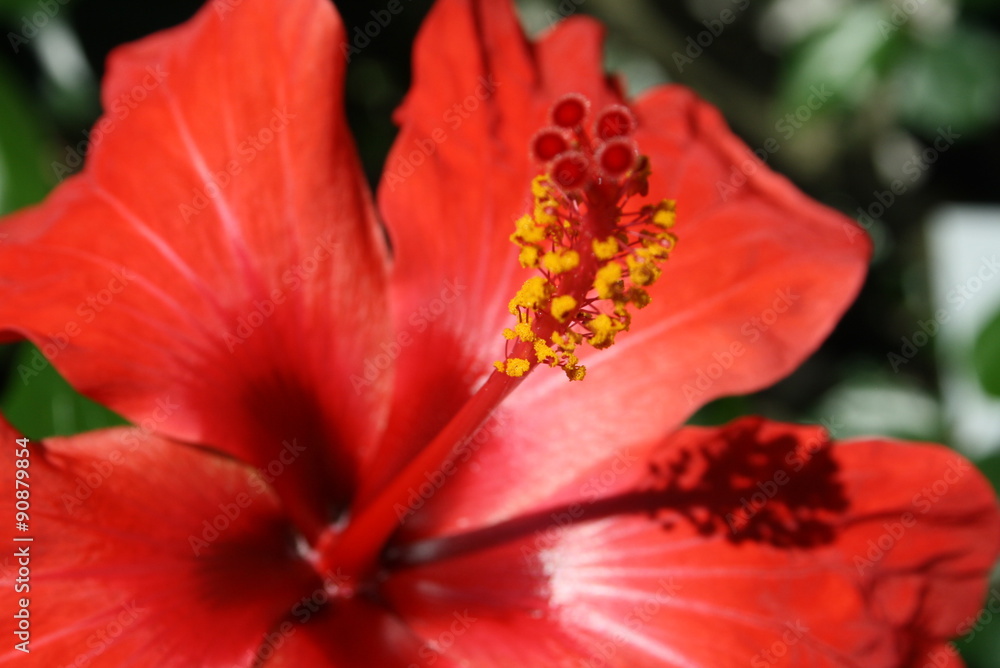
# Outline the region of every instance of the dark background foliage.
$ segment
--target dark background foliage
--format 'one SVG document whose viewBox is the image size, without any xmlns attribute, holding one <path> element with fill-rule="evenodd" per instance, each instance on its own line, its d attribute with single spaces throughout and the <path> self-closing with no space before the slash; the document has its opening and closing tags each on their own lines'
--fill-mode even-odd
<svg viewBox="0 0 1000 668">
<path fill-rule="evenodd" d="M 981 0 L 526 0 L 519 4 L 526 25 L 535 32 L 570 14 L 593 14 L 609 26 L 608 67 L 623 71 L 634 92 L 667 80 L 687 85 L 718 106 L 751 148 L 779 147 L 768 152 L 768 162 L 817 199 L 860 219 L 876 242 L 868 285 L 826 344 L 793 376 L 760 394 L 717 401 L 695 416 L 698 422 L 716 423 L 748 412 L 797 421 L 822 421 L 840 438 L 868 432 L 949 443 L 971 456 L 997 485 L 1000 474 L 1000 280 L 993 281 L 983 262 L 1000 251 L 1000 157 L 1000 2 Z M 99 0 L 0 0 L 0 26 L 5 37 L 0 53 L 0 213 L 38 201 L 58 182 L 51 165 L 79 141 L 100 112 L 96 90 L 108 52 L 118 45 L 185 20 L 202 4 L 192 0 L 156 3 Z M 395 132 L 389 117 L 409 85 L 410 46 L 431 1 L 398 0 L 404 9 L 361 46 L 348 71 L 348 110 L 369 179 L 375 184 Z M 51 369 L 29 378 L 18 372 L 36 351 L 24 344 L 0 347 L 0 410 L 30 436 L 71 433 L 116 422 L 119 418 L 77 396 Z M 973 667 L 1000 666 L 1000 624 L 984 613 L 973 634 L 956 642 Z M 352 35 L 366 27 L 389 2 L 346 2 L 337 2 Z M 943 151 L 934 148 L 941 135 L 955 138 Z M 826 99 L 810 108 L 810 95 L 819 90 Z M 1000 588 L 994 588 L 989 601 L 1000 605 Z"/>
</svg>

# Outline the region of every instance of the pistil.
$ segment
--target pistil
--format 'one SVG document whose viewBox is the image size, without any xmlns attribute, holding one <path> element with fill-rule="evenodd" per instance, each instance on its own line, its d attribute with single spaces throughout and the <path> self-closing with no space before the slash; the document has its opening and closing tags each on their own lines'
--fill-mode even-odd
<svg viewBox="0 0 1000 668">
<path fill-rule="evenodd" d="M 629 329 L 632 309 L 641 309 L 651 301 L 645 289 L 660 277 L 661 267 L 677 241 L 671 231 L 674 221 L 674 204 L 669 199 L 628 211 L 630 198 L 647 194 L 650 169 L 632 137 L 636 123 L 627 106 L 607 106 L 590 122 L 590 101 L 575 93 L 558 100 L 549 112 L 552 125 L 539 131 L 530 143 L 535 159 L 545 165 L 545 172 L 531 181 L 532 210 L 517 220 L 511 239 L 520 249 L 518 257 L 522 267 L 536 269 L 538 274 L 526 280 L 508 305 L 517 322 L 502 333 L 508 341 L 505 358 L 494 363 L 496 370 L 445 427 L 390 483 L 338 531 L 330 530 L 316 546 L 314 563 L 321 572 L 334 570 L 354 582 L 377 581 L 381 553 L 398 527 L 411 489 L 420 486 L 427 472 L 441 469 L 459 454 L 461 444 L 486 422 L 503 400 L 538 366 L 560 367 L 571 380 L 583 380 L 586 371 L 576 352 L 584 344 L 600 350 L 613 345 L 617 333 Z"/>
</svg>

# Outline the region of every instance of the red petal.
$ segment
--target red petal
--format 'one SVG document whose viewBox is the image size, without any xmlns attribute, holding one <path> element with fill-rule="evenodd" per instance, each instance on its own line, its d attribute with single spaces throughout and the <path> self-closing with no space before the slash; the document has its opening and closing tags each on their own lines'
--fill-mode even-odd
<svg viewBox="0 0 1000 668">
<path fill-rule="evenodd" d="M 807 199 L 785 180 L 759 165 L 750 182 L 723 203 L 715 185 L 743 155 L 739 141 L 727 130 L 716 112 L 681 88 L 659 89 L 640 104 L 639 144 L 664 169 L 654 170 L 652 192 L 678 198 L 680 244 L 659 282 L 651 289 L 652 305 L 636 313 L 631 329 L 612 349 L 586 354 L 587 376 L 581 383 L 568 383 L 562 375 L 541 368 L 504 403 L 507 430 L 476 456 L 489 481 L 462 470 L 453 483 L 470 489 L 495 488 L 497 496 L 463 519 L 473 525 L 527 511 L 604 455 L 610 442 L 622 446 L 650 441 L 675 428 L 704 402 L 717 396 L 756 390 L 787 374 L 821 343 L 855 294 L 865 273 L 869 242 L 848 219 Z"/>
<path fill-rule="evenodd" d="M 14 591 L 20 557 L 7 557 L 0 572 L 0 596 L 7 616 L 22 608 L 20 598 L 29 600 L 30 655 L 23 655 L 7 641 L 0 655 L 0 664 L 50 666 L 123 666 L 142 665 L 178 668 L 199 665 L 250 665 L 265 636 L 302 595 L 317 588 L 318 579 L 309 564 L 294 556 L 293 531 L 273 493 L 243 465 L 205 451 L 168 442 L 130 429 L 116 429 L 31 445 L 26 480 L 30 494 L 29 531 L 17 534 L 33 541 L 12 543 L 7 554 L 28 548 L 28 590 Z M 15 520 L 15 462 L 18 457 L 14 431 L 0 417 L 0 440 L 3 444 L 2 513 L 10 522 Z"/>
<path fill-rule="evenodd" d="M 346 602 L 335 602 L 310 617 L 307 624 L 295 627 L 295 632 L 290 634 L 271 660 L 264 664 L 262 668 L 301 668 L 307 666 L 338 668 L 368 668 L 374 666 L 381 668 L 408 668 L 432 664 L 441 668 L 452 668 L 457 665 L 434 649 L 426 640 L 418 636 L 393 612 L 359 598 Z"/>
<path fill-rule="evenodd" d="M 414 85 L 397 116 L 402 125 L 379 188 L 379 203 L 392 236 L 395 259 L 392 285 L 396 295 L 397 344 L 391 350 L 399 359 L 395 408 L 378 467 L 386 476 L 440 429 L 492 369 L 492 362 L 503 354 L 502 329 L 510 324 L 506 304 L 527 274 L 518 266 L 516 249 L 509 240 L 515 218 L 528 206 L 530 181 L 542 168 L 531 159 L 531 140 L 539 129 L 550 125 L 549 108 L 565 92 L 582 92 L 598 107 L 619 100 L 614 89 L 606 84 L 601 62 L 601 27 L 582 17 L 562 23 L 537 45 L 527 44 L 511 3 L 462 0 L 443 0 L 437 4 L 419 34 L 415 52 Z"/>
<path fill-rule="evenodd" d="M 189 24 L 120 49 L 112 57 L 102 96 L 107 112 L 95 129 L 85 171 L 62 184 L 44 205 L 13 216 L 3 228 L 10 237 L 0 250 L 0 328 L 33 339 L 77 389 L 139 423 L 146 421 L 173 438 L 212 445 L 266 467 L 286 441 L 297 439 L 309 448 L 294 471 L 278 483 L 291 505 L 324 509 L 348 498 L 352 454 L 369 446 L 386 405 L 387 373 L 362 394 L 352 384 L 388 337 L 384 288 L 385 252 L 344 117 L 341 100 L 345 62 L 339 47 L 345 33 L 329 2 L 317 0 L 281 4 L 263 0 L 247 0 L 235 8 L 210 2 Z M 164 415 L 162 401 L 177 402 L 176 409 Z"/>
<path fill-rule="evenodd" d="M 476 665 L 522 665 L 590 662 L 608 666 L 879 666 L 922 665 L 937 656 L 952 661 L 944 642 L 963 633 L 979 608 L 1000 546 L 1000 514 L 991 486 L 959 455 L 938 446 L 863 440 L 827 449 L 818 429 L 746 420 L 718 429 L 690 428 L 634 457 L 608 459 L 574 481 L 560 495 L 564 504 L 489 530 L 448 557 L 447 541 L 407 547 L 415 561 L 389 579 L 386 590 L 393 606 L 426 638 L 447 631 L 456 611 L 477 619 L 457 641 L 447 656 Z M 745 524 L 730 524 L 745 500 L 756 511 Z M 420 551 L 438 558 L 421 564 Z"/>
<path fill-rule="evenodd" d="M 716 396 L 760 389 L 787 374 L 821 343 L 858 290 L 867 265 L 869 241 L 849 219 L 804 197 L 790 183 L 755 162 L 749 185 L 722 193 L 719 186 L 746 162 L 749 151 L 727 128 L 716 111 L 680 87 L 658 88 L 636 103 L 636 144 L 653 160 L 652 197 L 677 199 L 680 243 L 653 295 L 653 305 L 637 313 L 631 329 L 612 349 L 585 356 L 589 374 L 582 383 L 568 384 L 562 374 L 540 369 L 507 401 L 518 436 L 484 452 L 482 463 L 517 495 L 523 486 L 536 489 L 541 497 L 559 487 L 605 450 L 605 443 L 645 442 L 678 427 L 696 408 Z M 397 321 L 405 341 L 394 349 L 400 360 L 400 381 L 382 463 L 394 463 L 425 443 L 467 399 L 504 349 L 497 332 L 512 322 L 505 305 L 523 277 L 508 239 L 513 219 L 525 210 L 529 180 L 539 168 L 526 158 L 533 131 L 549 122 L 543 111 L 562 93 L 577 91 L 590 97 L 596 110 L 619 100 L 602 71 L 600 27 L 586 20 L 564 22 L 533 49 L 526 46 L 508 3 L 457 2 L 443 3 L 426 27 L 418 48 L 414 88 L 400 114 L 404 126 L 379 192 L 399 256 L 393 287 L 399 292 Z M 410 153 L 442 123 L 441 100 L 462 100 L 484 75 L 501 84 L 477 113 L 462 121 L 406 179 L 397 175 Z"/>
<path fill-rule="evenodd" d="M 635 139 L 654 164 L 650 192 L 677 199 L 679 243 L 659 282 L 650 289 L 652 304 L 636 313 L 630 330 L 608 351 L 585 351 L 586 379 L 569 385 L 561 375 L 538 370 L 507 402 L 512 421 L 532 445 L 523 448 L 512 443 L 498 451 L 486 451 L 483 465 L 529 487 L 536 482 L 551 491 L 592 461 L 609 442 L 624 445 L 649 441 L 676 428 L 701 405 L 716 397 L 760 390 L 789 373 L 820 345 L 855 296 L 866 272 L 869 240 L 849 219 L 808 199 L 783 178 L 755 163 L 751 179 L 724 202 L 717 185 L 728 180 L 731 169 L 749 161 L 745 146 L 732 135 L 716 111 L 680 87 L 659 88 L 637 104 L 640 126 Z M 567 443 L 573 443 L 573 456 L 562 455 Z M 539 468 L 538 460 L 552 463 Z"/>
</svg>

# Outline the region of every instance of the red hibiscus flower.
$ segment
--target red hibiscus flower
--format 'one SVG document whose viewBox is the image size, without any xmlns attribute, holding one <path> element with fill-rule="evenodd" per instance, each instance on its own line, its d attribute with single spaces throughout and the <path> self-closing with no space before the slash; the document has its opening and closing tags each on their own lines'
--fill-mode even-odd
<svg viewBox="0 0 1000 668">
<path fill-rule="evenodd" d="M 346 35 L 331 5 L 323 0 L 213 2 L 189 23 L 119 50 L 112 58 L 86 168 L 63 183 L 44 204 L 7 218 L 0 253 L 0 330 L 6 340 L 31 339 L 76 388 L 129 418 L 135 426 L 28 444 L 2 423 L 4 519 L 27 524 L 3 565 L 4 616 L 11 625 L 0 663 L 45 666 L 893 666 L 961 663 L 945 644 L 978 609 L 1000 540 L 1000 518 L 992 491 L 971 465 L 944 447 L 870 439 L 833 446 L 823 429 L 747 418 L 717 429 L 681 426 L 695 408 L 716 396 L 758 390 L 792 370 L 828 333 L 861 284 L 869 248 L 848 219 L 811 201 L 755 159 L 710 107 L 683 88 L 668 85 L 629 101 L 601 68 L 601 28 L 587 18 L 570 18 L 536 42 L 527 41 L 507 1 L 440 0 L 417 41 L 413 89 L 397 115 L 401 128 L 373 207 L 341 109 Z"/>
</svg>

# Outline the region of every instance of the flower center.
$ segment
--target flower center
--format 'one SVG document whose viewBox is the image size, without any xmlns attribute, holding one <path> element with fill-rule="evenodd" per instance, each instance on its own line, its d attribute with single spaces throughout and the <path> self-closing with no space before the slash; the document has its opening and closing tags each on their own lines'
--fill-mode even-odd
<svg viewBox="0 0 1000 668">
<path fill-rule="evenodd" d="M 425 481 L 426 473 L 453 461 L 460 448 L 536 365 L 560 366 L 571 380 L 582 380 L 586 372 L 575 353 L 581 344 L 603 349 L 613 345 L 616 333 L 629 328 L 632 308 L 643 308 L 651 301 L 646 288 L 660 278 L 661 266 L 677 242 L 671 231 L 675 218 L 674 202 L 667 200 L 629 210 L 628 203 L 633 196 L 648 194 L 649 160 L 640 154 L 632 137 L 636 122 L 628 108 L 613 104 L 599 113 L 588 128 L 590 103 L 582 95 L 570 94 L 555 102 L 550 112 L 553 125 L 537 132 L 530 145 L 535 158 L 546 165 L 546 172 L 531 181 L 532 211 L 518 219 L 511 240 L 520 247 L 519 263 L 539 273 L 526 281 L 508 305 L 517 322 L 503 333 L 508 341 L 505 359 L 494 363 L 497 369 L 430 442 L 365 506 L 358 508 L 342 532 L 330 531 L 315 549 L 314 563 L 321 572 L 335 569 L 353 583 L 375 578 L 386 543 L 402 522 L 398 508 L 406 508 L 408 495 Z"/>
<path fill-rule="evenodd" d="M 660 277 L 662 264 L 678 241 L 671 231 L 675 220 L 674 201 L 668 200 L 629 211 L 626 206 L 633 195 L 648 193 L 649 162 L 631 137 L 636 125 L 630 110 L 620 105 L 608 106 L 596 118 L 588 131 L 589 100 L 573 93 L 555 102 L 550 113 L 553 125 L 538 132 L 530 145 L 535 158 L 546 165 L 548 171 L 532 180 L 533 211 L 518 218 L 511 240 L 520 247 L 519 260 L 523 267 L 537 269 L 540 275 L 528 279 L 510 302 L 509 309 L 518 321 L 502 333 L 509 342 L 505 359 L 494 363 L 498 371 L 512 377 L 524 376 L 534 365 L 560 366 L 571 380 L 582 380 L 586 371 L 575 352 L 582 343 L 600 349 L 613 345 L 617 333 L 629 329 L 632 308 L 641 309 L 651 301 L 646 289 Z"/>
</svg>

